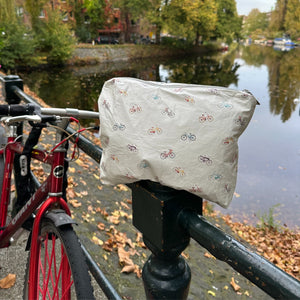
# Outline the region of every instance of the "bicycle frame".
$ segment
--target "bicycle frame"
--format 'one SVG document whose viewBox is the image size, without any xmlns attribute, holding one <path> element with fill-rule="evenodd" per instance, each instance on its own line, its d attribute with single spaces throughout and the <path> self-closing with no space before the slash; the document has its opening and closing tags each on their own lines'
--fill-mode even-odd
<svg viewBox="0 0 300 300">
<path fill-rule="evenodd" d="M 13 166 L 14 157 L 16 153 L 21 154 L 23 148 L 20 142 L 15 141 L 15 138 L 11 132 L 8 138 L 8 143 L 5 149 L 0 151 L 0 154 L 5 154 L 5 165 L 3 183 L 0 205 L 1 228 L 0 239 L 0 248 L 8 247 L 13 236 L 26 220 L 39 208 L 38 218 L 36 218 L 34 222 L 32 240 L 37 240 L 38 231 L 40 218 L 48 209 L 52 207 L 56 208 L 60 207 L 65 210 L 68 215 L 70 215 L 70 211 L 65 201 L 62 197 L 62 191 L 65 155 L 66 149 L 61 146 L 54 150 L 52 154 L 46 155 L 45 151 L 37 149 L 32 151 L 32 158 L 51 165 L 52 166 L 51 171 L 48 177 L 6 227 L 7 210 L 9 204 L 11 181 L 11 177 Z M 11 131 L 14 132 L 14 126 L 10 126 Z"/>
</svg>

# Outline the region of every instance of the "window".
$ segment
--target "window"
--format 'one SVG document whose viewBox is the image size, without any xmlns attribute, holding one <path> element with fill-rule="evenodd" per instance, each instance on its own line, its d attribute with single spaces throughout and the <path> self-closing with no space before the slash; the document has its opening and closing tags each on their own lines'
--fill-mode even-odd
<svg viewBox="0 0 300 300">
<path fill-rule="evenodd" d="M 18 7 L 17 6 L 16 11 L 17 16 L 23 16 L 24 11 L 23 7 Z"/>
<path fill-rule="evenodd" d="M 45 12 L 46 11 L 42 10 L 40 12 L 39 18 L 45 18 Z"/>
</svg>

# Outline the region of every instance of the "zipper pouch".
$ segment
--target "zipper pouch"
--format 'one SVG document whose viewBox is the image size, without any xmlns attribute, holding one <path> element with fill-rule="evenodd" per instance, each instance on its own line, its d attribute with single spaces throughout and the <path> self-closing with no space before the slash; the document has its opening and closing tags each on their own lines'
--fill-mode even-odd
<svg viewBox="0 0 300 300">
<path fill-rule="evenodd" d="M 130 183 L 141 180 L 150 180 L 176 189 L 185 190 L 216 203 L 225 208 L 229 205 L 232 199 L 236 184 L 238 161 L 238 139 L 247 126 L 254 112 L 255 107 L 258 103 L 254 96 L 248 91 L 239 91 L 222 87 L 186 84 L 152 82 L 131 78 L 122 77 L 111 79 L 105 83 L 98 100 L 100 119 L 100 137 L 103 150 L 100 166 L 100 179 L 103 184 L 114 185 L 122 183 Z"/>
</svg>

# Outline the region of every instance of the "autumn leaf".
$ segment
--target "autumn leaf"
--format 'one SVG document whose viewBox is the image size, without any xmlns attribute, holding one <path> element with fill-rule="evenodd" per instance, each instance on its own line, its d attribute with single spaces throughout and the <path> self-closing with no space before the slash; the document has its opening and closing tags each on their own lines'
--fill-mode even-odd
<svg viewBox="0 0 300 300">
<path fill-rule="evenodd" d="M 87 191 L 83 191 L 82 190 L 81 195 L 86 196 L 88 195 L 88 192 Z"/>
<path fill-rule="evenodd" d="M 67 190 L 67 194 L 68 198 L 75 198 L 76 196 L 76 194 L 73 188 L 68 188 Z"/>
<path fill-rule="evenodd" d="M 181 255 L 183 258 L 188 259 L 190 258 L 189 254 L 188 254 L 184 252 L 182 252 Z"/>
<path fill-rule="evenodd" d="M 115 190 L 124 191 L 128 191 L 128 190 L 127 186 L 123 185 L 124 184 L 120 184 L 114 187 Z"/>
<path fill-rule="evenodd" d="M 102 231 L 105 229 L 105 224 L 100 222 L 97 224 L 98 229 Z"/>
<path fill-rule="evenodd" d="M 68 204 L 69 203 L 74 207 L 76 208 L 81 206 L 83 204 L 77 201 L 79 200 L 73 199 L 72 200 L 68 200 Z"/>
<path fill-rule="evenodd" d="M 127 205 L 127 204 L 122 201 L 120 203 L 124 208 L 129 209 L 131 208 Z"/>
<path fill-rule="evenodd" d="M 132 265 L 127 265 L 122 268 L 121 273 L 131 273 L 135 271 L 135 267 L 133 263 Z"/>
<path fill-rule="evenodd" d="M 0 280 L 0 288 L 5 289 L 11 288 L 15 284 L 16 280 L 16 275 L 14 274 L 8 274 L 6 277 Z"/>
<path fill-rule="evenodd" d="M 237 292 L 240 290 L 240 286 L 236 283 L 233 277 L 232 276 L 231 281 L 230 283 L 236 293 Z"/>
<path fill-rule="evenodd" d="M 124 266 L 134 265 L 133 262 L 130 258 L 130 253 L 126 251 L 123 247 L 119 247 L 118 249 L 118 253 L 119 261 L 120 265 L 126 265 Z"/>
<path fill-rule="evenodd" d="M 205 252 L 204 256 L 208 258 L 212 258 L 216 259 L 213 255 L 207 252 Z"/>
<path fill-rule="evenodd" d="M 93 235 L 92 240 L 94 244 L 102 246 L 103 245 L 103 241 L 95 236 L 94 237 Z"/>
<path fill-rule="evenodd" d="M 138 267 L 140 266 L 135 265 L 135 271 L 134 272 L 138 278 L 141 278 L 142 276 L 142 270 Z"/>
<path fill-rule="evenodd" d="M 74 167 L 69 167 L 68 170 L 70 173 L 75 173 L 76 171 Z"/>
<path fill-rule="evenodd" d="M 110 223 L 112 223 L 116 225 L 120 223 L 119 217 L 118 216 L 110 215 L 112 216 L 108 216 L 107 219 Z"/>
</svg>

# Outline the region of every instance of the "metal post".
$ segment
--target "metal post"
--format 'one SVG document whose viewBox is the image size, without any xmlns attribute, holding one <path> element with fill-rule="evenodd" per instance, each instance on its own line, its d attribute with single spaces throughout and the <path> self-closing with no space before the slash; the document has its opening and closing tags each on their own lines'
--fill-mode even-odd
<svg viewBox="0 0 300 300">
<path fill-rule="evenodd" d="M 22 90 L 23 90 L 23 80 L 17 75 L 8 75 L 3 77 L 1 76 L 0 75 L 0 80 L 3 83 L 5 92 L 5 99 L 8 104 L 19 104 L 21 100 L 21 98 L 17 95 L 15 93 L 15 89 L 16 87 Z"/>
<path fill-rule="evenodd" d="M 151 250 L 152 254 L 144 266 L 142 273 L 145 291 L 146 295 L 148 299 L 187 299 L 191 277 L 191 272 L 188 265 L 180 254 L 185 249 L 188 244 L 190 239 L 189 234 L 178 225 L 177 219 L 178 215 L 183 208 L 187 207 L 195 211 L 200 214 L 202 213 L 202 199 L 185 191 L 179 191 L 148 181 L 144 181 L 137 184 L 130 185 L 132 192 L 133 224 L 136 228 L 142 232 L 144 241 L 147 247 Z"/>
</svg>

